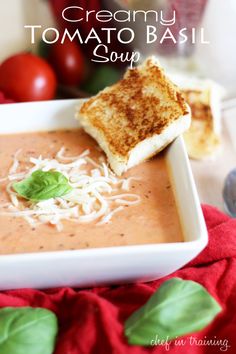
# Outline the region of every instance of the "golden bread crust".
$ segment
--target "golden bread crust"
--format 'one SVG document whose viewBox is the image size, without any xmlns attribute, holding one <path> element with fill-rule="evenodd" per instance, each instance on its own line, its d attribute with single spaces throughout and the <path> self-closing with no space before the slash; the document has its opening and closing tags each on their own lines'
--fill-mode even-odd
<svg viewBox="0 0 236 354">
<path fill-rule="evenodd" d="M 80 110 L 80 120 L 85 124 L 92 126 L 104 136 L 112 153 L 122 156 L 127 156 L 129 152 L 140 142 L 157 134 L 161 134 L 164 129 L 180 117 L 188 113 L 189 110 L 180 91 L 165 75 L 162 69 L 158 66 L 150 58 L 140 66 L 134 69 L 128 70 L 123 79 L 112 86 L 107 88 L 94 97 L 85 102 Z"/>
</svg>

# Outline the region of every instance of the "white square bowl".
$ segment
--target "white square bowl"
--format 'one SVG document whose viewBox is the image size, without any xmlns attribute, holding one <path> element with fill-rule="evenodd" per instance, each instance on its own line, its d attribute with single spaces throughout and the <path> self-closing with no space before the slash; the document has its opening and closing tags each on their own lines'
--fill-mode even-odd
<svg viewBox="0 0 236 354">
<path fill-rule="evenodd" d="M 207 244 L 207 232 L 199 200 L 182 137 L 178 137 L 166 150 L 166 156 L 169 166 L 173 187 L 184 234 L 185 242 L 140 245 L 116 247 L 35 253 L 26 254 L 0 255 L 0 290 L 32 287 L 37 288 L 47 288 L 61 286 L 71 286 L 80 287 L 133 282 L 140 281 L 150 281 L 168 275 L 184 265 L 195 257 Z M 65 128 L 69 129 L 78 127 L 78 123 L 74 118 L 75 105 L 81 104 L 81 100 L 60 100 L 43 102 L 0 105 L 0 140 L 2 134 L 61 129 Z"/>
</svg>

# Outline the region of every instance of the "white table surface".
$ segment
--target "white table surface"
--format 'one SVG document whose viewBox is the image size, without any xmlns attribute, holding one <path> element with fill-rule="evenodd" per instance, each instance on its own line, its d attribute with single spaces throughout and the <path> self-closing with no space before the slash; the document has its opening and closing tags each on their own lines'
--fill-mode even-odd
<svg viewBox="0 0 236 354">
<path fill-rule="evenodd" d="M 222 192 L 225 178 L 228 172 L 236 166 L 236 108 L 224 112 L 222 118 L 222 145 L 221 149 L 215 158 L 211 160 L 210 159 L 201 161 L 191 160 L 191 164 L 201 203 L 210 204 L 215 206 L 224 211 Z"/>
</svg>

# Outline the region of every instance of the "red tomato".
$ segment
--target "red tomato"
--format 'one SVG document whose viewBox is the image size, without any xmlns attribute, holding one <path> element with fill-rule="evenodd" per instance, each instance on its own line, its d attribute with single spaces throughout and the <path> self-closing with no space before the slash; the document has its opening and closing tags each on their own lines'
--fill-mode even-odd
<svg viewBox="0 0 236 354">
<path fill-rule="evenodd" d="M 56 87 L 56 77 L 51 67 L 46 61 L 35 55 L 28 53 L 20 53 L 5 60 L 0 66 L 0 88 L 5 94 L 16 102 L 33 101 L 48 100 L 54 98 Z"/>
<path fill-rule="evenodd" d="M 49 63 L 50 62 L 56 73 L 59 82 L 65 85 L 74 86 L 80 84 L 83 79 L 84 75 L 84 58 L 82 53 L 79 47 L 76 43 L 67 40 L 62 44 L 59 42 L 50 45 Z"/>
</svg>

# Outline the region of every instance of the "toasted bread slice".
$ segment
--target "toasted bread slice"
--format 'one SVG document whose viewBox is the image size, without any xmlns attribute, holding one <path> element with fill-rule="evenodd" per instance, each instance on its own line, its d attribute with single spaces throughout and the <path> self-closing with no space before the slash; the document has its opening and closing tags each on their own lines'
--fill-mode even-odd
<svg viewBox="0 0 236 354">
<path fill-rule="evenodd" d="M 189 128 L 190 124 L 190 110 L 178 88 L 168 79 L 154 58 L 149 58 L 140 66 L 136 68 L 128 70 L 122 80 L 112 86 L 105 89 L 96 96 L 84 103 L 77 114 L 78 118 L 86 132 L 94 138 L 105 152 L 111 167 L 114 172 L 119 176 L 130 168 L 151 157 L 163 149 L 179 135 Z"/>
<path fill-rule="evenodd" d="M 190 129 L 184 133 L 184 139 L 186 144 L 189 157 L 193 159 L 203 159 L 215 156 L 221 145 L 220 133 L 221 129 L 220 118 L 220 100 L 223 93 L 223 89 L 211 80 L 194 78 L 182 76 L 173 79 L 180 87 L 184 96 L 192 111 L 192 119 Z"/>
<path fill-rule="evenodd" d="M 191 108 L 192 114 L 192 121 L 189 130 L 184 133 L 184 139 L 186 144 L 189 157 L 193 159 L 203 159 L 215 155 L 219 149 L 220 145 L 220 135 L 215 131 L 214 124 L 215 122 L 213 114 L 210 103 L 202 100 L 205 95 L 207 96 L 210 95 L 210 91 L 206 92 L 202 92 L 201 90 L 183 90 L 184 95 Z"/>
</svg>

